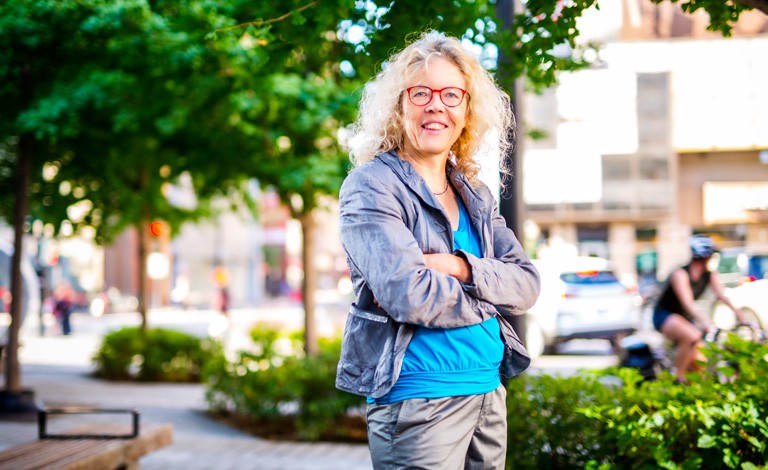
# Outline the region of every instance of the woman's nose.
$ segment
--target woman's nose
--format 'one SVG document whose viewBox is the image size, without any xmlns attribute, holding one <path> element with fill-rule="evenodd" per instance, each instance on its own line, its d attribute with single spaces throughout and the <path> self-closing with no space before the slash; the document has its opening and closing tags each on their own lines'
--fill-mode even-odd
<svg viewBox="0 0 768 470">
<path fill-rule="evenodd" d="M 435 111 L 444 109 L 444 104 L 442 102 L 440 97 L 438 93 L 433 93 L 431 98 L 429 102 L 425 106 L 425 111 Z"/>
</svg>

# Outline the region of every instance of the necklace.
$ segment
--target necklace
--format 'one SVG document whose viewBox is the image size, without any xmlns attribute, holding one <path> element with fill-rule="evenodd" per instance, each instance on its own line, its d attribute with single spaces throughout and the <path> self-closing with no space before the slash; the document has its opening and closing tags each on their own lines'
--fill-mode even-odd
<svg viewBox="0 0 768 470">
<path fill-rule="evenodd" d="M 439 196 L 444 194 L 447 192 L 449 185 L 449 183 L 447 179 L 446 180 L 445 188 L 440 192 L 438 193 L 433 192 L 434 195 Z"/>
</svg>

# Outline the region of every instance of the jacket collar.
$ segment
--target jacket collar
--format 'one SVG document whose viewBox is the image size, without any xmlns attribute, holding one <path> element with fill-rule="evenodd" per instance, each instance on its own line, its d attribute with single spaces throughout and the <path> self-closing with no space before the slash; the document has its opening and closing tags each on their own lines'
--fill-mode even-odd
<svg viewBox="0 0 768 470">
<path fill-rule="evenodd" d="M 441 206 L 434 196 L 424 180 L 410 162 L 406 161 L 399 157 L 395 150 L 391 150 L 378 156 L 378 159 L 387 165 L 409 189 L 416 193 L 425 203 L 437 209 L 442 210 Z"/>
<path fill-rule="evenodd" d="M 419 196 L 424 202 L 437 209 L 443 209 L 423 179 L 410 162 L 401 159 L 396 151 L 392 150 L 376 157 L 391 168 L 401 181 Z M 471 184 L 463 173 L 457 170 L 449 163 L 448 176 L 467 207 L 468 212 L 473 219 L 477 218 L 481 214 L 488 212 L 490 202 L 483 199 Z"/>
</svg>

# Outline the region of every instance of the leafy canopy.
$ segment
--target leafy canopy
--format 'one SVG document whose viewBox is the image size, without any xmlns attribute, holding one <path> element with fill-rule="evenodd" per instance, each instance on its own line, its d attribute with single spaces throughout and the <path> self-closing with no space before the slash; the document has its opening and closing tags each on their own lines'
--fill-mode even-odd
<svg viewBox="0 0 768 470">
<path fill-rule="evenodd" d="M 0 214 L 10 221 L 19 138 L 32 142 L 33 180 L 29 188 L 32 214 L 58 227 L 67 219 L 74 229 L 93 227 L 98 240 L 108 240 L 124 229 L 158 217 L 177 227 L 184 221 L 209 215 L 211 198 L 224 194 L 234 205 L 252 203 L 249 179 L 273 185 L 285 199 L 300 196 L 303 211 L 316 207 L 318 195 L 335 194 L 348 168 L 337 130 L 353 121 L 359 91 L 392 52 L 425 29 L 436 29 L 464 38 L 509 89 L 512 79 L 525 75 L 536 90 L 552 85 L 558 72 L 585 66 L 576 21 L 596 0 L 551 1 L 528 0 L 509 26 L 496 17 L 496 0 L 452 0 L 450 7 L 438 2 L 337 0 L 272 2 L 195 0 L 19 0 L 0 4 L 0 185 Z M 712 18 L 712 28 L 725 32 L 742 11 L 760 2 L 698 1 L 681 1 L 684 11 L 706 10 Z"/>
</svg>

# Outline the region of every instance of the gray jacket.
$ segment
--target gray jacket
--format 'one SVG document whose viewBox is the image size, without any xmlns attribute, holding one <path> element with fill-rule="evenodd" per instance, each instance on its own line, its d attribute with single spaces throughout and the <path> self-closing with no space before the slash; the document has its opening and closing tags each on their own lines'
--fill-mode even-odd
<svg viewBox="0 0 768 470">
<path fill-rule="evenodd" d="M 454 278 L 427 268 L 423 253 L 453 253 L 453 232 L 447 215 L 424 181 L 411 164 L 399 158 L 395 152 L 388 152 L 351 172 L 343 184 L 340 195 L 341 236 L 358 300 L 350 309 L 345 328 L 336 382 L 337 389 L 376 398 L 387 393 L 397 380 L 405 353 L 417 325 L 430 328 L 453 328 L 477 324 L 498 315 L 505 347 L 501 373 L 511 378 L 529 367 L 530 357 L 504 316 L 524 314 L 536 301 L 540 287 L 538 274 L 513 233 L 499 214 L 491 191 L 481 183 L 471 186 L 465 176 L 455 169 L 448 175 L 466 206 L 471 220 L 478 231 L 484 251 L 482 259 L 464 251 L 454 252 L 467 260 L 472 270 L 473 284 L 466 285 Z"/>
</svg>

